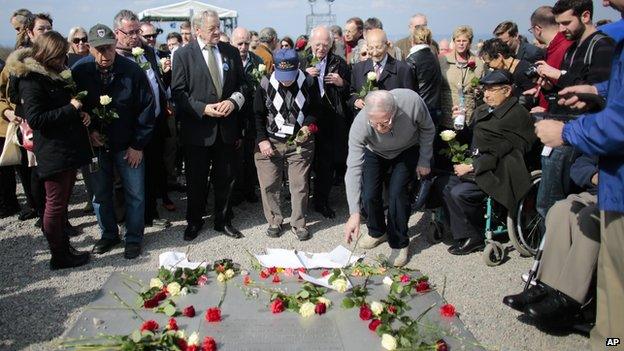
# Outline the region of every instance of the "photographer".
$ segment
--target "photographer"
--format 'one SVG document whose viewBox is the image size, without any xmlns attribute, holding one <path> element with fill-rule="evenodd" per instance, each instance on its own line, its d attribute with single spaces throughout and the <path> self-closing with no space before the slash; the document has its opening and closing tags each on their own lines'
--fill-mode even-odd
<svg viewBox="0 0 624 351">
<path fill-rule="evenodd" d="M 614 44 L 612 39 L 597 30 L 592 23 L 593 5 L 592 0 L 560 0 L 553 6 L 553 13 L 560 29 L 567 39 L 574 41 L 566 53 L 560 70 L 552 67 L 542 61 L 537 62 L 542 88 L 550 91 L 551 96 L 561 89 L 570 86 L 580 84 L 593 84 L 608 80 L 611 69 L 611 61 L 614 51 Z M 562 146 L 554 149 L 545 148 L 542 154 L 542 176 L 538 193 L 537 207 L 538 211 L 544 218 L 550 208 L 556 201 L 561 200 L 571 193 L 571 183 L 569 175 L 569 170 L 576 156 L 573 146 Z M 559 108 L 554 104 L 550 104 L 548 112 L 570 114 L 576 115 L 585 111 L 573 111 L 567 108 Z M 536 108 L 531 112 L 542 112 L 543 108 Z"/>
</svg>

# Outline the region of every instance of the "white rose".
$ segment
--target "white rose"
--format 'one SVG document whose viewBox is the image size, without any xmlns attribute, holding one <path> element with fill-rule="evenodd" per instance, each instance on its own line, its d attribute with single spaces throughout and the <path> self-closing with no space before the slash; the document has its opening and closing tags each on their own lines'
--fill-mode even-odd
<svg viewBox="0 0 624 351">
<path fill-rule="evenodd" d="M 199 345 L 200 340 L 199 336 L 197 332 L 193 332 L 189 337 L 187 342 L 189 346 L 190 345 Z M 395 343 L 396 345 L 396 340 Z"/>
<path fill-rule="evenodd" d="M 326 307 L 329 307 L 331 305 L 332 301 L 324 297 L 320 297 L 316 300 L 319 302 L 325 304 Z"/>
<path fill-rule="evenodd" d="M 384 349 L 389 350 L 395 350 L 397 347 L 397 343 L 396 338 L 389 334 L 383 334 L 382 337 L 381 344 Z"/>
<path fill-rule="evenodd" d="M 262 64 L 259 64 L 258 66 L 258 70 L 260 73 L 264 73 L 266 70 L 266 65 Z"/>
<path fill-rule="evenodd" d="M 174 282 L 167 285 L 167 290 L 172 296 L 176 296 L 180 294 L 181 288 L 180 284 L 176 282 Z"/>
<path fill-rule="evenodd" d="M 346 292 L 348 288 L 348 285 L 346 280 L 342 278 L 338 278 L 333 281 L 332 284 L 331 284 L 334 289 L 339 292 L 342 293 Z"/>
<path fill-rule="evenodd" d="M 149 283 L 150 288 L 154 288 L 155 287 L 160 289 L 163 287 L 164 283 L 158 278 L 152 278 L 150 281 L 150 285 Z"/>
<path fill-rule="evenodd" d="M 109 105 L 112 101 L 112 98 L 107 95 L 104 95 L 100 96 L 100 104 L 103 106 Z"/>
<path fill-rule="evenodd" d="M 374 72 L 372 71 L 367 74 L 367 80 L 372 81 L 376 81 L 377 79 L 377 74 Z"/>
<path fill-rule="evenodd" d="M 227 279 L 231 279 L 235 274 L 235 273 L 232 269 L 228 269 L 227 271 L 226 269 L 225 276 Z"/>
<path fill-rule="evenodd" d="M 383 305 L 379 302 L 375 301 L 370 304 L 370 308 L 373 313 L 377 316 L 378 316 L 382 313 L 384 308 Z"/>
<path fill-rule="evenodd" d="M 456 134 L 454 131 L 450 130 L 445 130 L 440 133 L 440 135 L 441 139 L 446 142 L 453 140 L 456 136 Z"/>
<path fill-rule="evenodd" d="M 179 295 L 182 296 L 184 296 L 188 294 L 188 289 L 187 287 L 183 287 L 180 291 Z"/>
<path fill-rule="evenodd" d="M 164 67 L 165 63 L 167 62 L 168 58 L 164 57 L 165 58 L 161 58 L 159 61 L 161 67 Z"/>
<path fill-rule="evenodd" d="M 224 282 L 226 280 L 226 276 L 222 273 L 219 273 L 217 277 L 217 280 L 220 282 Z"/>
<path fill-rule="evenodd" d="M 384 276 L 383 282 L 382 280 L 383 284 L 390 286 L 391 284 L 392 286 L 393 280 L 393 279 L 387 276 L 385 278 Z"/>
<path fill-rule="evenodd" d="M 315 306 L 313 303 L 309 302 L 305 302 L 300 308 L 299 313 L 304 317 L 309 317 L 315 314 Z"/>
<path fill-rule="evenodd" d="M 181 339 L 185 339 L 185 334 L 184 330 L 180 330 L 176 331 L 175 335 L 179 338 Z"/>
<path fill-rule="evenodd" d="M 132 48 L 132 55 L 136 57 L 138 56 L 142 56 L 144 53 L 144 49 L 143 49 L 139 47 L 134 47 L 136 48 Z"/>
<path fill-rule="evenodd" d="M 72 74 L 71 70 L 68 69 L 61 72 L 60 75 L 62 79 L 67 80 L 71 78 L 72 78 Z"/>
</svg>

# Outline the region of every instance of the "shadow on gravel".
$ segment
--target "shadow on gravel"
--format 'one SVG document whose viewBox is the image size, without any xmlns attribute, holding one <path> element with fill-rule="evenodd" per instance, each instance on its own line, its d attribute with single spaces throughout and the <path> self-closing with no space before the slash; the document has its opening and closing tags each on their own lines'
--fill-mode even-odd
<svg viewBox="0 0 624 351">
<path fill-rule="evenodd" d="M 522 323 L 528 325 L 532 326 L 545 333 L 554 336 L 565 337 L 571 335 L 577 335 L 585 337 L 589 337 L 589 333 L 575 329 L 568 325 L 563 324 L 557 325 L 547 325 L 536 323 L 533 319 L 523 314 L 516 317 L 517 320 Z"/>
</svg>

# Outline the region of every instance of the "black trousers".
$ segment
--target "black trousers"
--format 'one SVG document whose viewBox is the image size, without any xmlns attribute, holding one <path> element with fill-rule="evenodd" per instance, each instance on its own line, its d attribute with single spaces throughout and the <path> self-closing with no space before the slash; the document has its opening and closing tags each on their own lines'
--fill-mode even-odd
<svg viewBox="0 0 624 351">
<path fill-rule="evenodd" d="M 184 146 L 186 158 L 187 204 L 186 220 L 190 224 L 201 224 L 206 204 L 206 198 L 208 190 L 208 179 L 209 173 L 212 178 L 209 182 L 213 184 L 215 197 L 214 215 L 215 227 L 220 227 L 231 223 L 231 204 L 230 200 L 236 178 L 234 172 L 236 164 L 236 152 L 234 144 L 225 144 L 218 135 L 217 140 L 213 145 L 207 147 L 203 146 L 188 145 Z"/>
<path fill-rule="evenodd" d="M 19 210 L 19 206 L 16 194 L 16 185 L 15 166 L 4 166 L 0 168 L 0 210 Z M 5 138 L 0 136 L 0 147 L 4 147 Z"/>
<path fill-rule="evenodd" d="M 451 176 L 444 190 L 444 200 L 448 214 L 452 234 L 454 239 L 458 240 L 470 238 L 483 238 L 482 229 L 484 212 L 483 207 L 484 201 L 488 195 L 480 189 L 476 183 L 463 180 L 456 176 Z"/>
<path fill-rule="evenodd" d="M 157 209 L 157 199 L 162 198 L 166 192 L 167 176 L 164 160 L 164 138 L 158 134 L 152 139 L 144 149 L 145 171 L 145 223 L 149 223 L 160 217 Z"/>
<path fill-rule="evenodd" d="M 411 212 L 408 190 L 408 186 L 414 177 L 419 156 L 418 145 L 404 151 L 393 159 L 386 159 L 366 149 L 365 150 L 362 174 L 362 191 L 361 202 L 368 216 L 367 221 L 367 226 L 372 237 L 380 237 L 387 231 L 389 246 L 394 249 L 400 249 L 409 246 L 408 223 Z M 387 220 L 384 212 L 382 194 L 384 181 L 388 179 L 388 209 Z"/>
<path fill-rule="evenodd" d="M 328 202 L 329 196 L 334 180 L 333 174 L 334 172 L 334 154 L 337 150 L 334 149 L 333 136 L 325 131 L 320 131 L 315 137 L 315 155 L 313 168 L 315 176 L 314 183 L 314 201 L 315 205 L 323 205 Z"/>
<path fill-rule="evenodd" d="M 242 144 L 236 152 L 237 156 L 236 172 L 236 181 L 235 190 L 236 196 L 244 197 L 255 194 L 255 189 L 258 182 L 257 172 L 254 159 L 254 154 L 256 146 L 255 138 L 242 138 Z"/>
</svg>

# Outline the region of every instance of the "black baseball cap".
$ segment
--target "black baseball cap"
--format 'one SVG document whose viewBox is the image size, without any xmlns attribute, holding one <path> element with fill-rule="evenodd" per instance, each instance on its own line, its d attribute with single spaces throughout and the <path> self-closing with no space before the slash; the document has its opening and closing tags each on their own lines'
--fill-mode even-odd
<svg viewBox="0 0 624 351">
<path fill-rule="evenodd" d="M 105 25 L 101 24 L 97 24 L 91 28 L 88 35 L 88 42 L 90 46 L 96 48 L 101 46 L 112 45 L 116 44 L 117 41 L 114 32 L 110 28 Z"/>
</svg>

